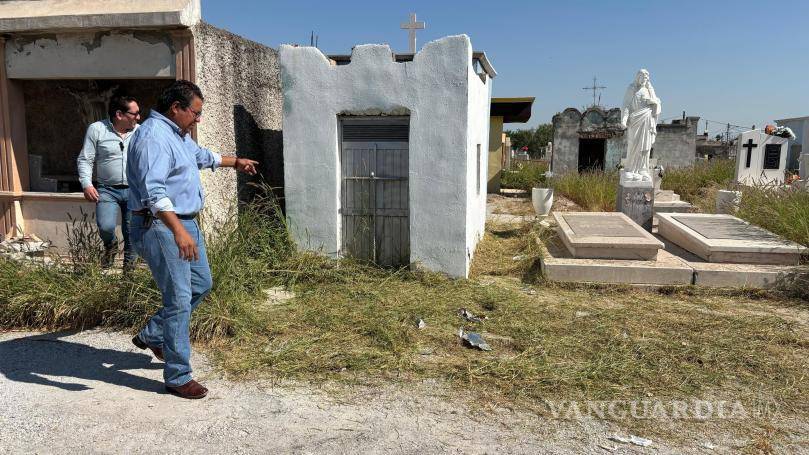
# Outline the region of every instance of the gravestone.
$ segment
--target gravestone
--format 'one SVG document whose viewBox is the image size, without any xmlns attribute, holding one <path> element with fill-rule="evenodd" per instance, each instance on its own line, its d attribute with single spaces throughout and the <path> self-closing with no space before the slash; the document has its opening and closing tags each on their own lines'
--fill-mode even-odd
<svg viewBox="0 0 809 455">
<path fill-rule="evenodd" d="M 651 233 L 654 210 L 655 189 L 653 181 L 633 180 L 629 180 L 625 177 L 625 173 L 622 169 L 617 194 L 616 210 L 624 214 L 640 226 Z"/>
<path fill-rule="evenodd" d="M 756 130 L 743 132 L 738 141 L 738 148 L 736 158 L 736 182 L 748 185 L 763 184 L 783 184 L 787 158 L 787 151 L 788 139 L 775 136 L 768 135 Z"/>
<path fill-rule="evenodd" d="M 709 262 L 725 263 L 797 265 L 806 248 L 796 243 L 784 239 L 766 230 L 728 214 L 676 214 L 660 213 L 658 217 L 658 234 L 668 240 Z"/>
<path fill-rule="evenodd" d="M 554 212 L 553 215 L 559 227 L 560 237 L 573 258 L 602 259 L 655 260 L 659 249 L 663 248 L 664 244 L 642 228 L 623 213 L 613 212 Z"/>
</svg>

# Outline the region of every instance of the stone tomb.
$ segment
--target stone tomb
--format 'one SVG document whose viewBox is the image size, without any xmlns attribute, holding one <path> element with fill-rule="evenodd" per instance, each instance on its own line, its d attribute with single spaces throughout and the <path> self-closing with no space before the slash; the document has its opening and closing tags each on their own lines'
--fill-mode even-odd
<svg viewBox="0 0 809 455">
<path fill-rule="evenodd" d="M 720 263 L 795 265 L 799 264 L 801 254 L 807 251 L 805 247 L 781 238 L 770 232 L 728 214 L 685 214 L 657 213 L 659 222 L 658 231 L 659 235 L 709 262 Z"/>
<path fill-rule="evenodd" d="M 642 228 L 623 213 L 617 212 L 555 212 L 553 215 L 559 227 L 560 237 L 566 247 L 574 258 L 601 259 L 618 259 L 654 261 L 657 257 L 658 251 L 663 248 L 664 244 Z"/>
<path fill-rule="evenodd" d="M 747 185 L 764 184 L 783 184 L 787 159 L 787 151 L 788 139 L 765 134 L 757 130 L 753 130 L 742 133 L 738 141 L 738 147 L 736 159 L 736 169 L 735 176 L 737 182 Z"/>
</svg>

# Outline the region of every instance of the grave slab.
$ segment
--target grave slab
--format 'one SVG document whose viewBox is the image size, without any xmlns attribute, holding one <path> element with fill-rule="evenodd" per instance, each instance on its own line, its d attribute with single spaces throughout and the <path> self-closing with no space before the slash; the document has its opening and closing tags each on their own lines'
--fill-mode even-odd
<svg viewBox="0 0 809 455">
<path fill-rule="evenodd" d="M 624 214 L 619 212 L 554 212 L 553 216 L 559 228 L 560 237 L 573 258 L 604 259 L 643 260 L 654 260 L 657 256 L 659 250 L 665 245 Z"/>
<path fill-rule="evenodd" d="M 691 285 L 693 278 L 693 270 L 686 262 L 661 249 L 654 260 L 580 259 L 572 257 L 565 245 L 560 241 L 540 245 L 544 249 L 541 261 L 541 269 L 544 277 L 552 281 L 642 285 Z"/>
<path fill-rule="evenodd" d="M 802 254 L 806 251 L 806 248 L 798 244 L 784 239 L 770 232 L 728 214 L 697 214 L 657 213 L 659 235 L 707 261 L 713 263 L 765 264 L 782 265 L 798 265 Z"/>
</svg>

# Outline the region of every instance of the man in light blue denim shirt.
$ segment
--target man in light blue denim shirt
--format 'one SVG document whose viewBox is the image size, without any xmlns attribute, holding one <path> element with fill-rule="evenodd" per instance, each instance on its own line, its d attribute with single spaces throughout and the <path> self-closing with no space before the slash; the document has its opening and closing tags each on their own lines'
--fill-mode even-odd
<svg viewBox="0 0 809 455">
<path fill-rule="evenodd" d="M 124 270 L 130 269 L 134 263 L 135 256 L 129 240 L 130 215 L 127 207 L 128 187 L 126 175 L 126 165 L 127 153 L 134 131 L 137 130 L 140 113 L 138 104 L 134 97 L 119 95 L 111 99 L 108 108 L 108 118 L 91 124 L 86 133 L 83 147 L 77 158 L 79 180 L 83 189 L 85 199 L 96 204 L 96 221 L 100 236 L 105 248 L 102 264 L 105 268 L 111 265 L 118 251 L 118 241 L 115 231 L 119 212 L 122 220 L 121 226 L 124 243 Z M 92 179 L 94 166 L 96 170 L 97 189 L 93 184 Z"/>
<path fill-rule="evenodd" d="M 204 242 L 195 218 L 205 203 L 199 170 L 205 168 L 232 167 L 251 175 L 255 174 L 257 162 L 247 159 L 223 156 L 201 147 L 187 133 L 202 118 L 203 96 L 199 88 L 189 81 L 180 80 L 173 83 L 159 96 L 156 107 L 134 136 L 128 157 L 127 176 L 129 183 L 129 208 L 133 212 L 131 237 L 135 250 L 145 259 L 162 294 L 163 307 L 131 341 L 138 347 L 151 350 L 157 358 L 165 361 L 164 380 L 168 392 L 184 398 L 203 398 L 208 390 L 191 378 L 189 325 L 191 313 L 211 290 L 212 280 Z"/>
</svg>

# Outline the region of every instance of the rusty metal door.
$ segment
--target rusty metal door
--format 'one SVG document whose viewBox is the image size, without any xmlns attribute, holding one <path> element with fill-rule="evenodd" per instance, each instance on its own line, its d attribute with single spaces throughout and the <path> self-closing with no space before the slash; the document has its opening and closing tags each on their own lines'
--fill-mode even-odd
<svg viewBox="0 0 809 455">
<path fill-rule="evenodd" d="M 382 266 L 399 266 L 408 265 L 410 261 L 409 209 L 409 186 L 408 182 L 409 160 L 408 146 L 409 128 L 409 117 L 352 117 L 341 119 L 341 173 L 342 255 L 370 261 Z"/>
</svg>

